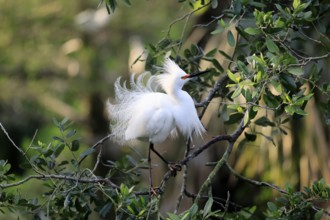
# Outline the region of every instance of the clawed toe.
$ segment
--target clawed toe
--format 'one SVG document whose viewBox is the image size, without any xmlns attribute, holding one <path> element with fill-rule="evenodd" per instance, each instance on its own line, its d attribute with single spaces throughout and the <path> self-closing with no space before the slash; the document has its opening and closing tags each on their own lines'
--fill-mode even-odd
<svg viewBox="0 0 330 220">
<path fill-rule="evenodd" d="M 175 176 L 177 172 L 177 171 L 181 171 L 182 169 L 182 165 L 177 163 L 168 163 L 168 166 L 170 170 L 173 174 Z"/>
<path fill-rule="evenodd" d="M 160 194 L 162 194 L 162 192 L 160 188 L 158 187 L 150 187 L 149 190 L 151 196 L 156 196 Z"/>
</svg>

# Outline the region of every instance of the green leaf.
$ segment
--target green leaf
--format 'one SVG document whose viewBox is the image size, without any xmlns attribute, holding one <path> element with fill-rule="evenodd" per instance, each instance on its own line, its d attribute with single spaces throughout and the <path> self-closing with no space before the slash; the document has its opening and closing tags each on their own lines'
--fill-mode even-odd
<svg viewBox="0 0 330 220">
<path fill-rule="evenodd" d="M 70 138 L 76 134 L 76 130 L 72 130 L 68 132 L 66 136 L 66 138 Z"/>
<path fill-rule="evenodd" d="M 218 52 L 217 49 L 218 48 L 215 48 L 211 50 L 205 54 L 205 57 L 210 57 L 208 58 L 214 57 L 217 52 Z"/>
<path fill-rule="evenodd" d="M 275 125 L 274 123 L 270 121 L 267 117 L 263 116 L 263 117 L 257 119 L 254 123 L 260 126 L 267 127 L 265 126 L 270 126 L 274 127 Z"/>
<path fill-rule="evenodd" d="M 222 109 L 222 111 L 219 111 L 219 114 L 223 120 L 224 121 L 228 121 L 229 119 L 228 110 L 227 109 L 227 105 L 225 104 Z"/>
<path fill-rule="evenodd" d="M 249 4 L 256 7 L 263 8 L 267 6 L 263 3 L 254 1 L 252 1 L 247 4 Z"/>
<path fill-rule="evenodd" d="M 274 41 L 268 38 L 266 40 L 266 45 L 268 49 L 270 52 L 278 54 L 279 53 L 279 49 L 278 47 L 274 42 Z"/>
<path fill-rule="evenodd" d="M 250 35 L 257 35 L 261 33 L 259 29 L 257 28 L 247 27 L 249 28 L 244 29 L 244 31 Z"/>
<path fill-rule="evenodd" d="M 108 0 L 108 2 L 107 6 L 109 6 L 111 10 L 111 12 L 114 12 L 116 8 L 117 4 L 116 0 Z"/>
<path fill-rule="evenodd" d="M 220 19 L 218 23 L 220 25 L 222 26 L 220 27 L 227 28 L 228 27 L 227 23 L 222 19 Z"/>
<path fill-rule="evenodd" d="M 225 71 L 224 70 L 220 63 L 219 63 L 217 59 L 212 59 L 211 61 L 214 66 L 215 67 L 221 72 Z"/>
<path fill-rule="evenodd" d="M 246 66 L 242 61 L 238 60 L 237 62 L 237 66 L 240 71 L 246 76 L 250 75 L 249 74 L 248 68 Z"/>
<path fill-rule="evenodd" d="M 89 155 L 94 153 L 95 151 L 95 149 L 93 148 L 89 148 L 83 152 L 79 155 L 80 160 L 81 159 Z"/>
<path fill-rule="evenodd" d="M 128 211 L 132 214 L 134 215 L 135 213 L 134 209 L 130 206 L 127 206 Z"/>
<path fill-rule="evenodd" d="M 172 213 L 167 213 L 168 217 L 167 220 L 181 220 L 181 218 L 179 216 Z"/>
<path fill-rule="evenodd" d="M 250 208 L 245 208 L 241 210 L 238 212 L 240 214 L 238 215 L 242 217 L 238 219 L 253 219 L 251 218 L 253 214 L 256 209 L 256 207 L 254 206 Z"/>
<path fill-rule="evenodd" d="M 288 72 L 294 75 L 299 76 L 303 75 L 304 73 L 303 69 L 300 67 L 290 67 L 292 68 L 288 68 Z"/>
<path fill-rule="evenodd" d="M 244 121 L 243 125 L 246 126 L 248 124 L 249 120 L 249 112 L 248 109 L 245 113 L 243 123 Z"/>
<path fill-rule="evenodd" d="M 215 29 L 215 30 L 210 33 L 213 35 L 214 35 L 222 33 L 225 29 L 223 27 L 219 26 Z"/>
<path fill-rule="evenodd" d="M 219 53 L 229 60 L 232 60 L 232 57 L 225 52 L 221 50 L 219 50 Z"/>
<path fill-rule="evenodd" d="M 64 143 L 64 140 L 61 138 L 57 136 L 53 136 L 53 139 L 58 141 L 62 143 Z"/>
<path fill-rule="evenodd" d="M 203 214 L 204 219 L 207 215 L 208 215 L 211 210 L 213 203 L 213 199 L 211 196 L 207 201 L 204 207 Z"/>
<path fill-rule="evenodd" d="M 131 6 L 131 4 L 130 0 L 122 0 L 127 4 L 125 5 Z"/>
<path fill-rule="evenodd" d="M 272 79 L 270 80 L 271 84 L 279 94 L 282 94 L 283 91 L 281 83 L 280 84 L 279 80 L 275 79 Z"/>
<path fill-rule="evenodd" d="M 299 7 L 300 4 L 301 6 L 301 1 L 299 0 L 294 0 L 293 3 L 293 8 L 295 9 Z"/>
<path fill-rule="evenodd" d="M 102 218 L 105 218 L 108 214 L 110 211 L 112 207 L 112 203 L 109 202 L 107 203 L 100 209 L 99 214 Z"/>
<path fill-rule="evenodd" d="M 233 124 L 237 122 L 238 122 L 243 118 L 244 114 L 240 113 L 234 113 L 229 116 L 229 120 L 224 122 L 226 123 L 224 124 Z"/>
<path fill-rule="evenodd" d="M 238 80 L 237 80 L 235 75 L 228 69 L 227 70 L 227 74 L 230 80 L 231 79 L 233 82 L 238 83 Z"/>
<path fill-rule="evenodd" d="M 314 219 L 315 220 L 321 220 L 323 216 L 324 211 L 325 210 L 321 209 L 315 214 Z"/>
<path fill-rule="evenodd" d="M 277 206 L 272 202 L 267 202 L 267 206 L 269 210 L 273 212 L 276 211 L 277 211 Z"/>
<path fill-rule="evenodd" d="M 235 40 L 232 32 L 229 30 L 227 33 L 227 41 L 230 46 L 233 47 L 235 46 Z"/>
<path fill-rule="evenodd" d="M 190 216 L 194 216 L 198 211 L 198 207 L 197 204 L 194 203 L 190 208 L 190 210 L 189 208 Z"/>
<path fill-rule="evenodd" d="M 295 82 L 295 81 L 291 75 L 287 74 L 281 74 L 280 77 L 281 82 L 286 89 L 290 89 L 289 90 L 294 92 L 297 88 L 297 86 Z"/>
<path fill-rule="evenodd" d="M 79 148 L 80 144 L 79 140 L 73 140 L 71 143 L 71 151 L 77 151 Z"/>
<path fill-rule="evenodd" d="M 242 88 L 243 87 L 238 86 L 234 92 L 231 97 L 231 99 L 233 99 L 237 97 L 241 94 Z"/>
<path fill-rule="evenodd" d="M 288 114 L 293 115 L 294 113 L 305 116 L 308 115 L 307 112 L 306 112 L 299 107 L 300 106 L 293 105 L 289 105 L 285 107 L 285 110 Z"/>
<path fill-rule="evenodd" d="M 212 0 L 211 5 L 212 9 L 216 9 L 218 6 L 218 0 Z"/>
<path fill-rule="evenodd" d="M 65 145 L 64 144 L 60 144 L 55 147 L 53 155 L 55 156 L 55 158 L 59 156 L 64 149 Z"/>
</svg>

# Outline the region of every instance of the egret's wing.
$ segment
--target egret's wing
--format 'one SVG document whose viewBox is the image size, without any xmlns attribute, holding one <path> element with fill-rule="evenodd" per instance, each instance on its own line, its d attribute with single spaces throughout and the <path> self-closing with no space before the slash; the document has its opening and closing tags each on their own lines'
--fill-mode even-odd
<svg viewBox="0 0 330 220">
<path fill-rule="evenodd" d="M 156 110 L 150 118 L 146 125 L 146 131 L 148 132 L 150 140 L 153 143 L 161 143 L 165 141 L 170 135 L 172 130 L 175 129 L 175 121 L 172 113 L 170 110 L 161 108 Z"/>
</svg>

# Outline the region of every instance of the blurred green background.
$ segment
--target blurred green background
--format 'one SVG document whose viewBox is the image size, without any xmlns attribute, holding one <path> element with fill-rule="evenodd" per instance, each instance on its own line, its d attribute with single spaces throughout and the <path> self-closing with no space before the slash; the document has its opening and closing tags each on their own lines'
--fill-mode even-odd
<svg viewBox="0 0 330 220">
<path fill-rule="evenodd" d="M 21 3 L 1 0 L 0 19 L 0 89 L 0 120 L 18 145 L 26 138 L 30 140 L 37 129 L 37 139 L 46 141 L 53 129 L 52 118 L 62 119 L 66 117 L 73 121 L 89 145 L 109 132 L 108 120 L 103 107 L 107 99 L 113 96 L 113 82 L 120 75 L 128 76 L 129 72 L 142 71 L 141 67 L 137 64 L 131 68 L 131 64 L 143 51 L 145 43 L 156 43 L 165 36 L 163 32 L 174 18 L 185 12 L 188 8 L 173 1 L 133 2 L 132 6 L 120 5 L 116 13 L 109 15 L 103 5 L 97 8 L 99 2 L 95 0 L 79 1 L 50 1 L 32 0 Z M 1 133 L 2 144 L 0 158 L 17 158 Z M 175 34 L 181 28 L 183 24 L 175 26 L 171 33 Z"/>
<path fill-rule="evenodd" d="M 98 8 L 98 0 L 73 1 L 61 0 L 31 0 L 23 2 L 0 0 L 0 110 L 0 121 L 18 146 L 27 147 L 36 132 L 36 140 L 50 141 L 55 131 L 52 121 L 53 117 L 60 119 L 66 117 L 73 121 L 86 147 L 90 146 L 109 133 L 108 120 L 104 110 L 104 104 L 109 97 L 113 97 L 113 83 L 120 74 L 127 78 L 131 72 L 140 72 L 144 69 L 139 62 L 132 66 L 135 59 L 143 53 L 144 45 L 150 43 L 155 44 L 165 37 L 170 23 L 191 10 L 187 4 L 180 4 L 176 1 L 133 1 L 131 6 L 121 5 L 114 14 L 108 15 L 103 4 Z M 295 121 L 288 125 L 288 136 L 276 138 L 278 142 L 277 148 L 268 141 L 258 141 L 259 147 L 254 146 L 241 151 L 236 151 L 231 159 L 234 169 L 248 177 L 274 182 L 282 187 L 289 182 L 299 189 L 304 185 L 308 185 L 313 181 L 323 177 L 330 184 L 330 163 L 329 156 L 330 130 L 325 124 L 319 111 L 317 101 L 313 100 L 305 109 L 311 114 L 303 120 Z M 273 198 L 272 190 L 266 190 L 258 195 L 259 188 L 244 185 L 224 172 L 215 185 L 219 196 L 226 198 L 226 190 L 232 190 L 233 200 L 242 205 L 249 205 Z M 0 138 L 0 159 L 8 160 L 12 165 L 12 172 L 21 175 L 27 175 L 18 165 L 21 160 L 2 132 Z M 174 39 L 181 37 L 184 22 L 178 22 L 172 28 L 171 35 Z M 220 156 L 223 149 L 214 150 L 215 154 L 210 151 L 207 157 L 201 156 L 202 161 L 216 160 L 215 155 Z M 116 147 L 117 152 L 108 153 L 110 158 L 116 159 L 118 152 Z M 262 131 L 268 135 L 274 135 L 270 129 Z M 38 192 L 32 185 L 26 184 L 30 190 Z M 257 196 L 243 196 L 247 191 Z M 329 80 L 329 69 L 323 80 Z M 169 203 L 164 209 L 173 207 Z M 325 65 L 329 66 L 329 58 Z"/>
</svg>

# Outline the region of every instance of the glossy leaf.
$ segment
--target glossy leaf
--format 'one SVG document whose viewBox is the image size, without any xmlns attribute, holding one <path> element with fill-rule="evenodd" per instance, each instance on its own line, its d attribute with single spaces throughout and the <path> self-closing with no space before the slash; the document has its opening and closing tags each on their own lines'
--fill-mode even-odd
<svg viewBox="0 0 330 220">
<path fill-rule="evenodd" d="M 259 29 L 257 28 L 247 27 L 249 28 L 244 29 L 244 31 L 250 35 L 257 35 L 261 33 Z"/>
<path fill-rule="evenodd" d="M 274 41 L 268 38 L 266 40 L 266 45 L 268 49 L 270 52 L 278 54 L 279 53 L 279 49 L 278 47 L 274 42 Z"/>
<path fill-rule="evenodd" d="M 272 127 L 276 125 L 268 119 L 268 118 L 264 116 L 259 118 L 254 122 L 254 123 L 260 126 L 266 127 L 267 126 L 272 126 Z"/>
<path fill-rule="evenodd" d="M 294 75 L 299 76 L 303 75 L 304 73 L 303 69 L 300 67 L 290 67 L 292 68 L 288 68 L 288 72 Z"/>
<path fill-rule="evenodd" d="M 235 39 L 232 32 L 229 30 L 227 33 L 227 41 L 230 46 L 233 47 L 235 46 Z"/>
</svg>

